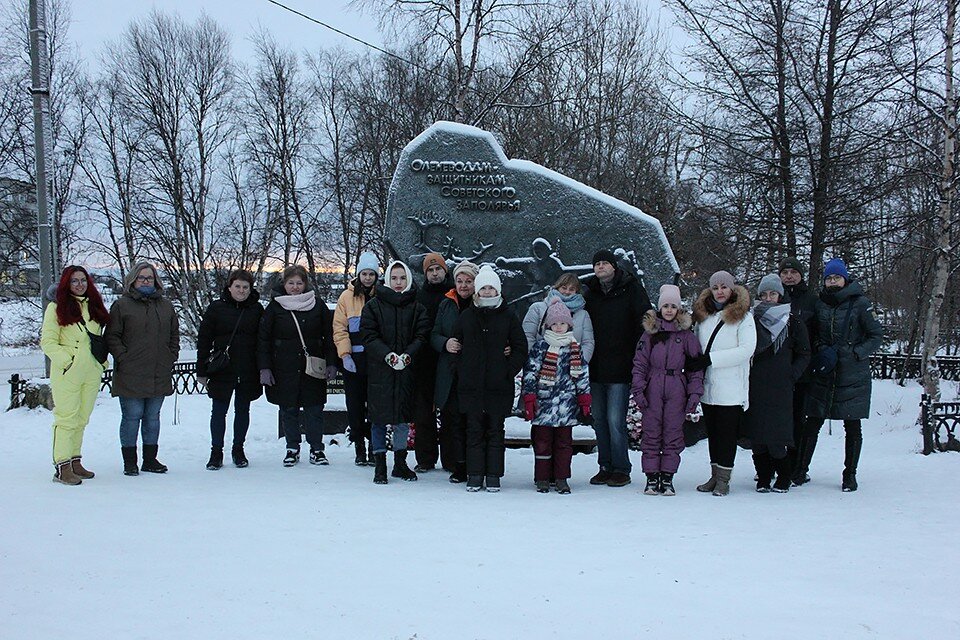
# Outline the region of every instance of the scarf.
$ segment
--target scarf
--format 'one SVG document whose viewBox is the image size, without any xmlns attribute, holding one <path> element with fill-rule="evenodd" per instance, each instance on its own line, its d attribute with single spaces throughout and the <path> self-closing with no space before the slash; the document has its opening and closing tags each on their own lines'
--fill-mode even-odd
<svg viewBox="0 0 960 640">
<path fill-rule="evenodd" d="M 313 309 L 316 304 L 316 300 L 315 291 L 310 290 L 300 294 L 294 295 L 287 295 L 275 296 L 273 299 L 279 303 L 282 308 L 288 311 L 309 311 Z"/>
<path fill-rule="evenodd" d="M 502 302 L 502 295 L 498 293 L 498 295 L 494 297 L 482 297 L 475 293 L 473 297 L 473 304 L 479 308 L 498 308 Z"/>
<path fill-rule="evenodd" d="M 550 289 L 545 300 L 548 309 L 554 299 L 558 299 L 565 304 L 572 314 L 573 314 L 585 307 L 585 300 L 580 292 L 568 295 L 562 294 L 556 289 Z"/>
<path fill-rule="evenodd" d="M 554 386 L 556 382 L 560 355 L 563 347 L 570 347 L 570 376 L 578 379 L 583 373 L 583 368 L 580 348 L 571 331 L 561 334 L 548 329 L 544 333 L 544 339 L 549 347 L 544 355 L 539 374 L 539 385 L 549 387 Z"/>
<path fill-rule="evenodd" d="M 773 352 L 777 353 L 783 344 L 788 334 L 787 330 L 790 318 L 791 308 L 790 304 L 775 304 L 767 302 L 759 302 L 754 309 L 754 316 L 758 323 L 758 340 L 756 354 L 761 352 L 772 346 Z"/>
</svg>

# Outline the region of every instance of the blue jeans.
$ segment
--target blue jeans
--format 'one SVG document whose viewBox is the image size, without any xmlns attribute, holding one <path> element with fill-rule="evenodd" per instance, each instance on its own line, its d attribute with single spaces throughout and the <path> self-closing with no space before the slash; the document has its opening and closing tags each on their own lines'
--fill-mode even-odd
<svg viewBox="0 0 960 640">
<path fill-rule="evenodd" d="M 323 413 L 324 405 L 313 405 L 302 408 L 303 416 L 302 430 L 310 447 L 311 451 L 324 451 L 323 434 Z M 279 408 L 280 419 L 283 429 L 288 449 L 299 449 L 301 441 L 300 407 L 283 407 Z"/>
<path fill-rule="evenodd" d="M 121 415 L 120 429 L 119 434 L 122 447 L 137 447 L 138 433 L 142 433 L 142 440 L 144 445 L 157 445 L 160 431 L 160 412 L 165 396 L 141 398 L 120 397 Z"/>
<path fill-rule="evenodd" d="M 211 446 L 217 448 L 223 448 L 226 428 L 226 417 L 230 404 L 230 400 L 223 400 L 213 399 L 210 424 L 211 438 Z M 234 395 L 233 447 L 243 446 L 250 422 L 250 400 L 240 399 L 239 395 Z"/>
<path fill-rule="evenodd" d="M 626 421 L 630 385 L 626 383 L 591 383 L 593 425 L 596 435 L 598 454 L 598 462 L 601 469 L 612 472 L 630 473 L 632 468 L 628 453 L 628 435 Z"/>
<path fill-rule="evenodd" d="M 384 453 L 387 451 L 386 442 L 386 436 L 388 425 L 384 424 L 372 424 L 371 429 L 372 433 L 371 442 L 372 449 L 374 453 Z M 409 433 L 409 424 L 403 423 L 393 425 L 392 443 L 394 452 L 406 450 Z"/>
</svg>

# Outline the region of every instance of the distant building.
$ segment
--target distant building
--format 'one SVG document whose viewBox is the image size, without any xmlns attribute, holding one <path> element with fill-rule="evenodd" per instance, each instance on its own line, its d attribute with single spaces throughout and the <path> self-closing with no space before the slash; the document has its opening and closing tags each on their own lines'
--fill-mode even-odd
<svg viewBox="0 0 960 640">
<path fill-rule="evenodd" d="M 32 184 L 15 179 L 0 177 L 0 296 L 12 296 L 35 295 L 39 293 L 40 282 L 37 233 L 37 205 L 35 189 Z"/>
</svg>

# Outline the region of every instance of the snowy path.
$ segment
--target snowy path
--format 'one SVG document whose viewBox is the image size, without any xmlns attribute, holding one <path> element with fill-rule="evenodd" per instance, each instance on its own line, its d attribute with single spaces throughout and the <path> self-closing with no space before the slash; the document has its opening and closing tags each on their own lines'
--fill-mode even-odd
<svg viewBox="0 0 960 640">
<path fill-rule="evenodd" d="M 507 451 L 507 473 L 502 494 L 468 494 L 435 471 L 416 482 L 373 486 L 371 469 L 354 467 L 350 449 L 330 446 L 331 466 L 282 468 L 274 408 L 256 402 L 248 450 L 250 469 L 204 470 L 208 447 L 205 398 L 180 398 L 181 426 L 171 426 L 172 400 L 164 405 L 160 457 L 172 470 L 165 476 L 122 477 L 116 433 L 119 411 L 114 400 L 102 396 L 87 434 L 84 463 L 99 474 L 79 488 L 52 484 L 48 412 L 19 410 L 0 415 L 0 458 L 5 476 L 0 498 L 0 637 L 13 639 L 84 638 L 368 638 L 374 639 L 567 638 L 960 638 L 956 593 L 959 560 L 954 548 L 959 523 L 960 455 L 920 456 L 913 422 L 919 389 L 876 384 L 873 419 L 866 423 L 859 493 L 841 494 L 842 428 L 822 437 L 808 486 L 783 495 L 754 493 L 750 455 L 740 451 L 731 496 L 721 499 L 695 493 L 707 470 L 705 442 L 686 452 L 674 498 L 642 496 L 638 453 L 633 484 L 623 489 L 588 486 L 596 457 L 576 455 L 571 497 L 533 492 L 531 451 Z"/>
</svg>

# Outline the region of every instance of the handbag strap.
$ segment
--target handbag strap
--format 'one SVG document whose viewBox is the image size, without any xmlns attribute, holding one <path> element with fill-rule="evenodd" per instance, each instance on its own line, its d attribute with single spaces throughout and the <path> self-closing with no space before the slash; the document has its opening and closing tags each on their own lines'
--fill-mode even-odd
<svg viewBox="0 0 960 640">
<path fill-rule="evenodd" d="M 226 346 L 228 350 L 237 332 L 243 316 L 245 309 L 243 307 L 233 330 Z"/>
<path fill-rule="evenodd" d="M 846 339 L 849 327 L 849 323 L 855 301 L 851 299 L 848 306 L 847 312 L 845 315 L 844 323 L 841 329 L 841 333 L 839 340 L 835 340 L 833 344 L 838 345 L 842 344 Z"/>
<path fill-rule="evenodd" d="M 709 354 L 715 339 L 720 330 L 724 325 L 723 319 L 721 318 L 712 333 L 710 337 L 703 353 L 705 355 Z"/>
<path fill-rule="evenodd" d="M 298 333 L 305 356 L 309 355 L 307 349 L 303 335 L 298 321 L 295 312 L 291 311 L 290 313 Z"/>
</svg>

